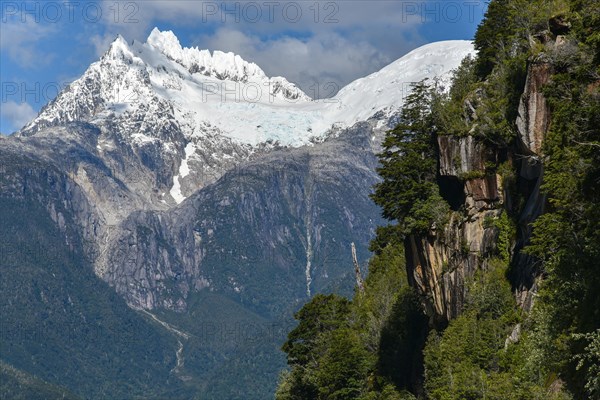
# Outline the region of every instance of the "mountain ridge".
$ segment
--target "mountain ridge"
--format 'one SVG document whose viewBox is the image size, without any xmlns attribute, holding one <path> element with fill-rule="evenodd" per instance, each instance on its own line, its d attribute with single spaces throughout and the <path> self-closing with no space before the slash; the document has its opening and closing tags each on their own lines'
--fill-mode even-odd
<svg viewBox="0 0 600 400">
<path fill-rule="evenodd" d="M 115 149 L 124 146 L 135 155 L 132 160 L 154 176 L 156 192 L 143 195 L 151 207 L 160 209 L 180 203 L 195 191 L 216 180 L 227 169 L 280 147 L 300 147 L 322 141 L 357 122 L 375 118 L 384 126 L 389 125 L 410 88 L 410 82 L 427 77 L 439 76 L 446 83 L 450 72 L 464 56 L 473 53 L 472 45 L 465 41 L 450 41 L 431 44 L 415 50 L 379 71 L 349 84 L 333 99 L 314 101 L 282 77 L 268 78 L 256 64 L 247 62 L 233 54 L 181 47 L 177 38 L 171 31 L 161 32 L 155 28 L 144 45 L 134 41 L 130 46 L 121 35 L 117 37 L 105 54 L 43 109 L 35 119 L 18 132 L 15 136 L 31 136 L 41 129 L 76 121 L 85 121 L 101 127 L 96 145 L 100 158 L 110 158 Z"/>
</svg>

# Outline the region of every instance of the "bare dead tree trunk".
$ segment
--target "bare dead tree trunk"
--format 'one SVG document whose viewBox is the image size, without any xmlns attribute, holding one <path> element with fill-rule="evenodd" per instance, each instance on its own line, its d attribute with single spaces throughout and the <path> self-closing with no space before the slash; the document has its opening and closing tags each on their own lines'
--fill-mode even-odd
<svg viewBox="0 0 600 400">
<path fill-rule="evenodd" d="M 357 259 L 356 250 L 354 242 L 352 242 L 351 245 L 352 256 L 354 265 L 355 273 L 356 284 L 358 288 L 360 293 L 364 293 L 364 285 L 361 273 L 360 266 Z"/>
</svg>

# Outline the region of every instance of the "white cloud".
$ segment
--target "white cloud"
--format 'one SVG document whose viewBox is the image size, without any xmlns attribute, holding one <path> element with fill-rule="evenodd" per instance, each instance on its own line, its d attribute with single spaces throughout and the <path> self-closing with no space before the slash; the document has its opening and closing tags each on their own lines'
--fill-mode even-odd
<svg viewBox="0 0 600 400">
<path fill-rule="evenodd" d="M 52 61 L 54 57 L 51 53 L 47 53 L 36 46 L 39 41 L 55 32 L 55 27 L 51 25 L 36 24 L 34 19 L 26 19 L 25 23 L 19 20 L 10 20 L 2 23 L 0 35 L 0 50 L 7 55 L 13 61 L 22 67 L 28 68 L 41 67 L 46 65 Z"/>
<path fill-rule="evenodd" d="M 120 19 L 115 19 L 113 13 L 104 13 L 109 17 L 104 21 L 110 34 L 92 36 L 92 42 L 100 55 L 117 32 L 129 40 L 145 40 L 145 35 L 154 25 L 163 30 L 165 25 L 173 25 L 176 36 L 178 26 L 184 32 L 195 31 L 199 33 L 193 44 L 213 50 L 232 51 L 246 59 L 257 63 L 270 76 L 280 75 L 296 83 L 308 94 L 314 97 L 326 97 L 353 80 L 373 72 L 424 42 L 416 32 L 421 20 L 419 16 L 411 14 L 403 5 L 407 2 L 381 0 L 329 2 L 314 2 L 282 0 L 271 2 L 252 1 L 248 2 L 232 1 L 164 1 L 136 2 L 137 7 L 131 17 L 138 23 L 126 23 L 123 12 Z M 114 0 L 104 0 L 103 4 L 107 9 L 116 7 Z"/>
<path fill-rule="evenodd" d="M 297 84 L 311 97 L 329 97 L 346 84 L 357 78 L 365 75 L 378 69 L 392 61 L 389 57 L 379 52 L 375 47 L 364 41 L 355 42 L 336 33 L 325 33 L 305 39 L 286 36 L 277 39 L 263 41 L 259 37 L 245 34 L 241 32 L 227 29 L 220 29 L 214 35 L 210 35 L 199 38 L 197 42 L 202 47 L 234 52 L 249 61 L 255 62 L 270 76 L 280 75 Z"/>
<path fill-rule="evenodd" d="M 116 36 L 115 34 L 106 33 L 104 34 L 96 34 L 90 37 L 91 42 L 94 47 L 96 56 L 100 57 L 107 51 L 111 44 L 114 40 Z"/>
<path fill-rule="evenodd" d="M 283 30 L 304 31 L 329 31 L 333 29 L 344 29 L 360 27 L 371 30 L 400 28 L 409 29 L 421 21 L 420 12 L 414 8 L 421 8 L 420 4 L 428 1 L 416 3 L 399 1 L 379 0 L 329 1 L 314 2 L 285 0 L 271 1 L 207 0 L 190 1 L 186 0 L 157 0 L 142 2 L 136 2 L 134 7 L 129 1 L 103 0 L 105 21 L 122 26 L 140 24 L 153 20 L 161 22 L 168 22 L 182 26 L 193 26 L 202 31 L 209 25 L 216 25 L 244 31 L 251 27 L 254 32 L 279 32 Z M 120 13 L 115 14 L 115 8 L 122 9 Z M 128 29 L 136 29 L 132 25 Z"/>
<path fill-rule="evenodd" d="M 0 117 L 7 121 L 11 124 L 13 130 L 19 129 L 25 125 L 33 119 L 38 113 L 27 103 L 17 103 L 13 101 L 8 101 L 0 104 Z"/>
</svg>

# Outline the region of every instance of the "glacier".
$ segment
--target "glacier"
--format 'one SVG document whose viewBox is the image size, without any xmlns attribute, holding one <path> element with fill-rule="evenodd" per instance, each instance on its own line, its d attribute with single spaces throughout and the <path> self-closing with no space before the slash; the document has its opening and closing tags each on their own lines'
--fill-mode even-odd
<svg viewBox="0 0 600 400">
<path fill-rule="evenodd" d="M 308 146 L 324 141 L 358 122 L 376 119 L 383 128 L 398 114 L 412 82 L 435 77 L 443 85 L 449 83 L 452 72 L 466 56 L 475 53 L 470 41 L 455 40 L 433 43 L 417 48 L 379 71 L 350 83 L 331 98 L 313 100 L 294 84 L 281 77 L 268 77 L 258 65 L 244 60 L 236 54 L 182 47 L 174 33 L 154 28 L 145 43 L 134 41 L 129 43 L 119 35 L 100 60 L 92 64 L 81 77 L 69 85 L 16 135 L 29 136 L 46 127 L 60 125 L 74 121 L 86 121 L 119 134 L 104 134 L 98 141 L 98 152 L 111 152 L 118 142 L 125 142 L 135 152 L 152 148 L 154 153 L 166 154 L 168 158 L 163 169 L 172 169 L 172 179 L 162 179 L 158 189 L 164 195 L 153 204 L 179 204 L 196 190 L 218 178 L 226 168 L 219 165 L 225 160 L 233 165 L 274 148 Z"/>
</svg>

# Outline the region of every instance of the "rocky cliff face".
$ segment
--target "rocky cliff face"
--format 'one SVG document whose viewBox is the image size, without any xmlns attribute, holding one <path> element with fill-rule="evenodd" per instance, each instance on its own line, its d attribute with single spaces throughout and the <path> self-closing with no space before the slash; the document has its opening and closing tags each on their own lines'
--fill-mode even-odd
<svg viewBox="0 0 600 400">
<path fill-rule="evenodd" d="M 316 147 L 276 151 L 259 161 L 246 164 L 226 173 L 218 182 L 200 191 L 179 207 L 168 211 L 151 211 L 132 213 L 108 246 L 109 264 L 114 267 L 103 276 L 132 306 L 147 309 L 159 307 L 184 311 L 188 294 L 202 289 L 223 292 L 243 302 L 248 301 L 262 311 L 275 311 L 288 302 L 284 298 L 300 299 L 326 288 L 341 279 L 351 281 L 349 242 L 356 240 L 368 242 L 380 220 L 365 188 L 371 187 L 377 180 L 375 169 L 376 161 L 370 139 L 373 132 L 371 125 L 363 123 L 341 134 L 339 138 Z M 360 248 L 361 258 L 367 258 L 366 249 Z"/>
<path fill-rule="evenodd" d="M 518 116 L 513 122 L 517 137 L 516 141 L 510 148 L 500 151 L 485 144 L 482 139 L 470 134 L 462 137 L 450 136 L 438 136 L 439 162 L 439 184 L 441 193 L 449 202 L 453 211 L 450 221 L 443 227 L 434 227 L 426 236 L 410 236 L 405 244 L 408 263 L 407 267 L 410 281 L 422 296 L 423 302 L 435 325 L 442 326 L 460 314 L 465 296 L 466 281 L 474 276 L 476 270 L 486 268 L 489 256 L 499 254 L 501 228 L 498 222 L 504 210 L 518 214 L 516 232 L 511 238 L 507 249 L 518 303 L 526 310 L 531 309 L 539 275 L 535 261 L 529 256 L 519 251 L 529 242 L 531 234 L 531 223 L 543 213 L 546 200 L 540 189 L 543 179 L 543 142 L 551 120 L 551 115 L 542 90 L 544 85 L 551 79 L 553 71 L 552 63 L 545 52 L 528 60 L 527 75 L 518 108 Z M 486 165 L 498 165 L 503 162 L 517 170 L 513 185 L 505 182 L 500 174 L 486 171 Z M 565 43 L 561 36 L 551 39 L 548 34 L 541 36 L 547 52 L 558 51 Z M 473 126 L 477 124 L 477 108 L 468 100 L 465 104 L 464 118 Z"/>
<path fill-rule="evenodd" d="M 442 194 L 450 201 L 453 211 L 449 221 L 445 226 L 435 227 L 425 236 L 410 235 L 406 241 L 407 266 L 411 283 L 426 299 L 425 304 L 428 312 L 438 324 L 443 324 L 458 315 L 462 308 L 466 281 L 473 276 L 476 270 L 485 266 L 485 258 L 495 252 L 498 235 L 498 229 L 490 222 L 500 217 L 504 197 L 501 177 L 497 175 L 487 175 L 485 169 L 485 161 L 497 161 L 498 155 L 473 136 L 458 137 L 442 136 L 438 138 L 440 175 L 439 182 Z"/>
<path fill-rule="evenodd" d="M 539 157 L 542 153 L 542 145 L 550 120 L 550 113 L 545 100 L 542 90 L 543 86 L 548 82 L 552 73 L 552 67 L 550 62 L 543 54 L 530 61 L 524 92 L 519 105 L 519 114 L 516 121 L 516 124 L 519 135 L 520 149 L 527 154 Z"/>
<path fill-rule="evenodd" d="M 519 167 L 519 176 L 522 183 L 521 187 L 526 201 L 518 219 L 518 234 L 515 246 L 515 254 L 513 260 L 517 290 L 517 301 L 525 310 L 529 310 L 533 304 L 533 297 L 537 288 L 536 281 L 539 273 L 536 269 L 534 260 L 529 256 L 518 251 L 528 244 L 532 233 L 531 223 L 544 212 L 546 197 L 541 191 L 541 186 L 543 182 L 543 150 L 542 146 L 551 120 L 551 115 L 542 91 L 543 85 L 550 81 L 553 70 L 551 62 L 543 55 L 530 60 L 524 92 L 519 103 L 519 112 L 516 123 L 518 133 L 517 148 L 522 156 Z M 553 49 L 562 45 L 560 35 L 555 43 L 549 42 Z"/>
</svg>

